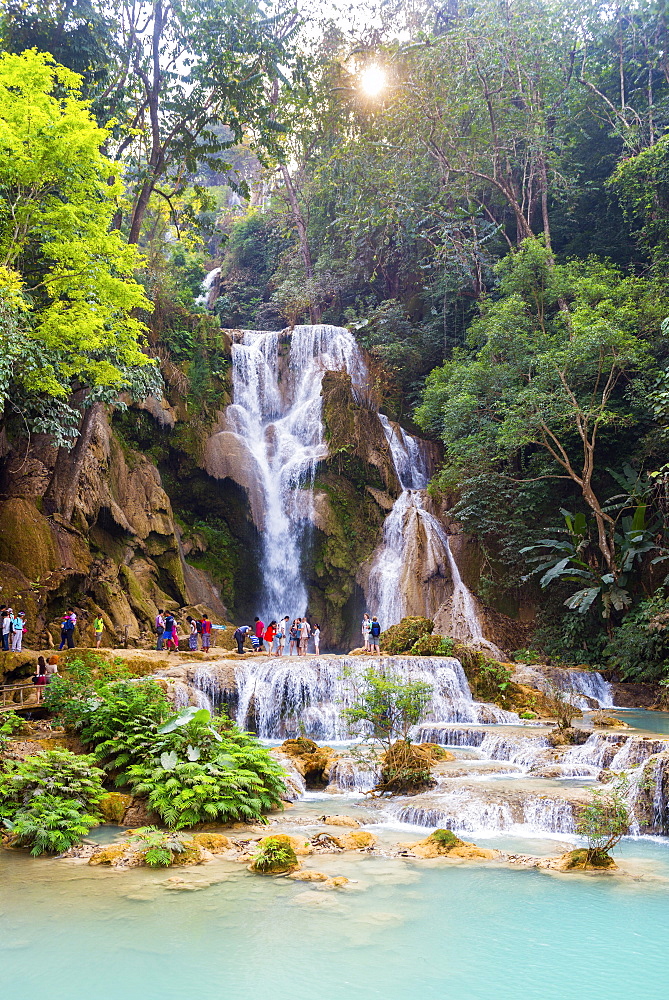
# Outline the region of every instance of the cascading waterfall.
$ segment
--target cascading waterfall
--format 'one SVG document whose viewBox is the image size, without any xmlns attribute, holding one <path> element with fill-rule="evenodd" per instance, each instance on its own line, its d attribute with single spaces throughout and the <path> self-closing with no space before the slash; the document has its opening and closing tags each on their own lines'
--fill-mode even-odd
<svg viewBox="0 0 669 1000">
<path fill-rule="evenodd" d="M 429 478 L 429 463 L 422 443 L 380 413 L 379 417 L 388 441 L 397 475 L 403 490 L 385 521 L 383 529 L 383 541 L 372 557 L 367 580 L 366 596 L 368 608 L 377 616 L 385 628 L 400 621 L 406 614 L 419 614 L 432 618 L 444 600 L 447 581 L 452 584 L 450 636 L 487 650 L 497 657 L 501 656 L 499 649 L 484 637 L 474 597 L 464 583 L 450 546 L 449 536 L 438 519 L 426 509 L 425 489 Z M 420 573 L 420 579 L 412 581 L 411 574 Z M 420 559 L 411 558 L 411 552 L 420 554 Z M 412 601 L 408 595 L 419 595 Z"/>
<path fill-rule="evenodd" d="M 307 605 L 307 592 L 302 570 L 302 559 L 308 532 L 312 523 L 313 483 L 316 466 L 327 454 L 321 415 L 321 384 L 325 370 L 347 371 L 354 386 L 362 386 L 366 373 L 361 353 L 349 331 L 343 328 L 326 325 L 295 326 L 290 333 L 242 330 L 232 348 L 233 403 L 225 410 L 226 430 L 242 439 L 253 468 L 251 475 L 255 488 L 251 501 L 252 512 L 262 540 L 261 563 L 263 591 L 258 605 L 266 619 L 287 613 L 293 616 L 305 614 Z"/>
<path fill-rule="evenodd" d="M 603 708 L 614 707 L 612 686 L 597 671 L 580 670 L 575 668 L 539 667 L 533 665 L 518 663 L 514 669 L 513 680 L 518 683 L 528 685 L 550 695 L 555 691 L 562 695 L 571 703 L 582 710 L 598 706 Z"/>
<path fill-rule="evenodd" d="M 369 665 L 369 661 L 354 657 L 285 657 L 265 660 L 248 660 L 235 663 L 235 679 L 225 675 L 222 679 L 216 665 L 200 665 L 194 673 L 194 684 L 210 698 L 215 705 L 225 704 L 241 728 L 254 728 L 261 738 L 276 739 L 304 735 L 317 740 L 343 741 L 350 735 L 340 710 L 352 705 L 355 695 L 355 685 Z M 484 723 L 518 723 L 518 716 L 492 705 L 474 701 L 460 661 L 446 657 L 397 657 L 383 658 L 383 670 L 394 670 L 408 681 L 422 681 L 432 685 L 432 698 L 425 714 L 424 723 L 432 721 Z"/>
</svg>

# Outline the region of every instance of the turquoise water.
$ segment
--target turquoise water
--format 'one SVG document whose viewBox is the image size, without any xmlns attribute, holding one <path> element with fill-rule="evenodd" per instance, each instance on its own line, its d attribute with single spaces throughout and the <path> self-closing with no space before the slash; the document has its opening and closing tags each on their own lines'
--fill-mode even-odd
<svg viewBox="0 0 669 1000">
<path fill-rule="evenodd" d="M 5 1000 L 329 1000 L 579 1000 L 661 1000 L 669 994 L 669 845 L 647 841 L 627 841 L 622 852 L 627 859 L 639 858 L 633 877 L 560 876 L 495 867 L 453 866 L 438 862 L 414 863 L 356 855 L 312 857 L 308 866 L 358 880 L 344 890 L 327 892 L 285 879 L 266 879 L 223 861 L 176 873 L 139 870 L 118 873 L 52 860 L 37 861 L 5 851 L 0 857 L 0 996 Z M 173 873 L 201 886 L 199 891 L 171 891 L 167 880 Z"/>
<path fill-rule="evenodd" d="M 633 709 L 625 710 L 616 708 L 610 710 L 612 715 L 615 715 L 632 727 L 638 729 L 656 734 L 665 735 L 669 735 L 669 713 L 638 709 Z"/>
</svg>

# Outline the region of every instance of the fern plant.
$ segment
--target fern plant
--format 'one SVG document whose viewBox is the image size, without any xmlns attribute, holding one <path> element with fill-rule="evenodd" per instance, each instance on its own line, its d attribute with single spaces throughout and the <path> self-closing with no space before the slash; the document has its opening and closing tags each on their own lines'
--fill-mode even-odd
<svg viewBox="0 0 669 1000">
<path fill-rule="evenodd" d="M 188 851 L 190 844 L 180 835 L 172 831 L 164 831 L 152 826 L 138 829 L 130 839 L 130 843 L 138 848 L 146 864 L 152 867 L 169 867 L 173 862 L 175 854 L 180 855 Z"/>
<path fill-rule="evenodd" d="M 99 821 L 95 810 L 104 793 L 102 783 L 103 772 L 94 766 L 92 757 L 76 755 L 66 750 L 52 750 L 20 761 L 8 761 L 5 765 L 6 770 L 0 777 L 0 816 L 17 846 L 30 846 L 32 854 L 37 855 L 47 852 L 61 852 L 82 839 Z"/>
</svg>

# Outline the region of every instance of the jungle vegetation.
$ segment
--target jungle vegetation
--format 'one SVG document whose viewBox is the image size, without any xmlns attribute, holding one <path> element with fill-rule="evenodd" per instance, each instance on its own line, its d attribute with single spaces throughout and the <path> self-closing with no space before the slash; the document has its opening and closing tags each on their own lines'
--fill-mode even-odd
<svg viewBox="0 0 669 1000">
<path fill-rule="evenodd" d="M 666 623 L 669 385 L 667 252 L 669 248 L 669 25 L 662 0 L 610 4 L 601 0 L 388 1 L 363 20 L 342 7 L 245 0 L 4 0 L 0 18 L 0 401 L 6 435 L 50 434 L 60 452 L 44 497 L 45 510 L 69 516 L 95 407 L 141 397 L 164 383 L 199 413 L 212 412 L 225 396 L 225 360 L 220 327 L 280 328 L 303 320 L 347 324 L 369 354 L 374 392 L 383 411 L 442 442 L 444 460 L 431 488 L 455 504 L 455 515 L 480 542 L 486 562 L 479 596 L 513 614 L 522 598 L 541 607 L 533 646 L 566 661 L 612 665 L 627 676 L 658 680 L 667 676 Z M 219 265 L 219 293 L 209 312 L 198 296 L 202 277 Z M 382 85 L 364 88 L 370 66 Z"/>
</svg>

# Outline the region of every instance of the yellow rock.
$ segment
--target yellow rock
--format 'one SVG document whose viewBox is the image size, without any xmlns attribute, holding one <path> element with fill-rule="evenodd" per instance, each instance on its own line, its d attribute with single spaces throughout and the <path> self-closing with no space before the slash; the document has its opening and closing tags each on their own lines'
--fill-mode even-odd
<svg viewBox="0 0 669 1000">
<path fill-rule="evenodd" d="M 311 871 L 298 871 L 289 875 L 288 878 L 298 881 L 311 882 L 324 882 L 329 880 L 329 876 L 319 872 Z"/>
<path fill-rule="evenodd" d="M 444 857 L 457 858 L 470 860 L 475 859 L 493 859 L 500 853 L 494 850 L 480 848 L 475 844 L 463 841 L 447 830 L 436 830 L 426 838 L 412 844 L 405 845 L 414 856 L 425 859 Z"/>
<path fill-rule="evenodd" d="M 116 792 L 112 792 L 104 796 L 99 805 L 100 812 L 104 818 L 108 823 L 117 824 L 121 823 L 125 814 L 133 801 L 132 796 Z"/>
<path fill-rule="evenodd" d="M 208 832 L 199 832 L 192 835 L 192 841 L 200 848 L 208 851 L 213 854 L 220 854 L 232 849 L 234 846 L 231 840 L 226 836 L 221 834 Z"/>
<path fill-rule="evenodd" d="M 360 827 L 360 823 L 352 817 L 344 815 L 325 815 L 320 817 L 320 821 L 330 825 L 358 828 Z"/>
<path fill-rule="evenodd" d="M 361 831 L 353 831 L 340 838 L 333 838 L 342 849 L 347 850 L 358 850 L 365 849 L 374 845 L 377 840 L 376 836 L 369 832 L 360 830 Z"/>
<path fill-rule="evenodd" d="M 128 842 L 120 844 L 107 846 L 102 848 L 90 857 L 88 864 L 93 866 L 100 865 L 110 865 L 121 858 L 125 853 L 129 846 Z"/>
</svg>

